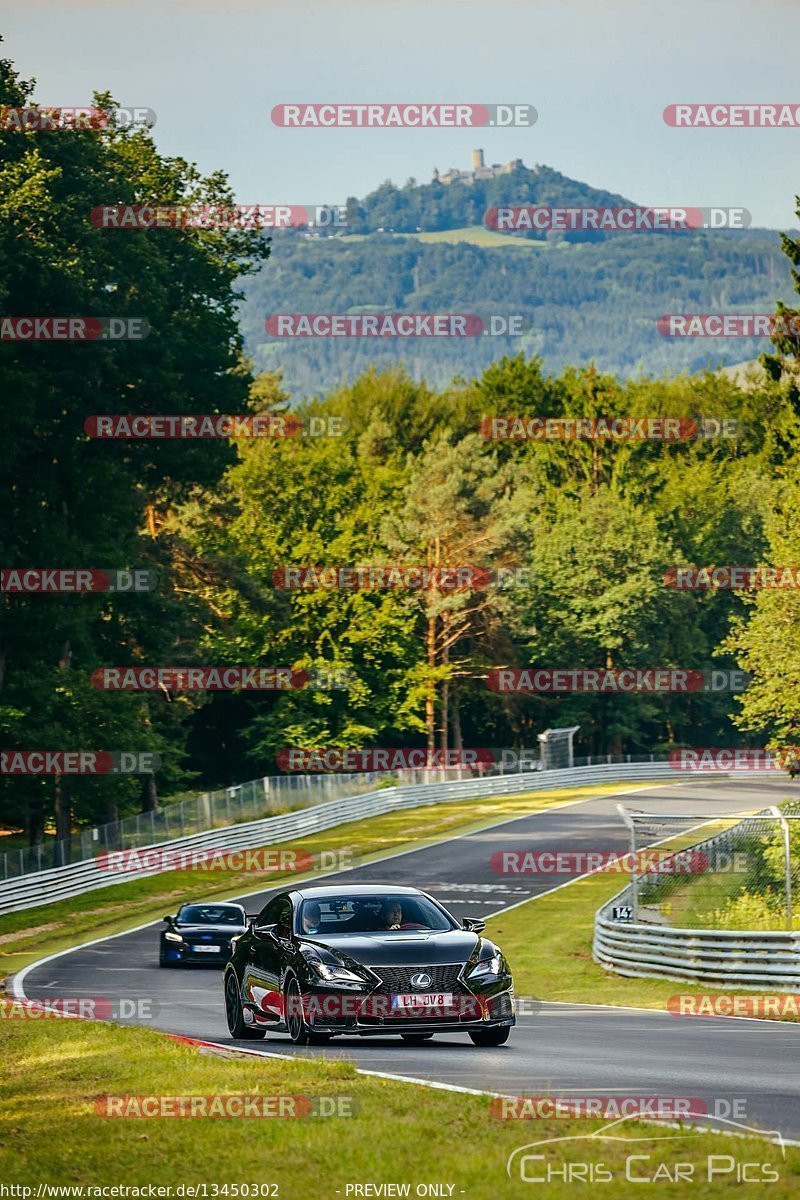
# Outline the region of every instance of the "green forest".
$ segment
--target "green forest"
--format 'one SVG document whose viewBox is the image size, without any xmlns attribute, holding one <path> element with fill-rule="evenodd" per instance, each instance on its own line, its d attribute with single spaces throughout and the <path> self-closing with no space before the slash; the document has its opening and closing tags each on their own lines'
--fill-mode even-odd
<svg viewBox="0 0 800 1200">
<path fill-rule="evenodd" d="M 369 370 L 404 363 L 412 376 L 444 388 L 457 376 L 472 377 L 505 355 L 540 356 L 546 371 L 557 372 L 574 363 L 593 362 L 599 370 L 632 379 L 645 374 L 671 375 L 744 362 L 769 349 L 768 343 L 757 339 L 663 338 L 655 327 L 660 315 L 677 312 L 771 312 L 776 299 L 790 301 L 793 280 L 776 232 L 757 229 L 622 233 L 585 232 L 500 234 L 482 228 L 486 211 L 496 205 L 616 206 L 627 202 L 622 197 L 590 187 L 544 166 L 534 170 L 523 167 L 486 182 L 394 186 L 387 182 L 364 199 L 347 201 L 347 224 L 325 236 L 311 236 L 305 229 L 275 233 L 270 263 L 242 284 L 241 326 L 247 351 L 260 371 L 282 370 L 285 385 L 293 396 L 323 394 Z M 266 336 L 265 317 L 274 312 L 465 312 L 521 316 L 522 336 L 484 336 L 459 339 L 306 338 L 294 341 Z"/>
<path fill-rule="evenodd" d="M 575 753 L 665 753 L 678 746 L 785 744 L 800 737 L 800 598 L 795 591 L 677 591 L 665 586 L 664 573 L 677 564 L 800 563 L 800 377 L 793 343 L 778 342 L 749 381 L 712 373 L 638 376 L 608 370 L 610 327 L 601 320 L 563 323 L 564 363 L 556 369 L 540 354 L 510 349 L 486 364 L 452 347 L 434 372 L 412 370 L 392 353 L 377 366 L 356 357 L 346 382 L 334 383 L 303 347 L 308 382 L 299 390 L 248 352 L 248 334 L 270 311 L 299 308 L 301 274 L 318 311 L 340 311 L 345 264 L 354 304 L 406 308 L 418 250 L 396 243 L 306 243 L 239 232 L 188 229 L 117 233 L 94 228 L 87 216 L 97 203 L 232 203 L 231 189 L 221 172 L 204 178 L 189 161 L 159 155 L 149 132 L 111 129 L 47 137 L 19 133 L 0 141 L 0 294 L 3 313 L 145 317 L 151 328 L 146 342 L 4 343 L 0 357 L 4 403 L 2 566 L 152 569 L 159 590 L 144 594 L 4 595 L 0 650 L 0 735 L 4 749 L 151 750 L 163 761 L 155 778 L 0 778 L 0 822 L 25 830 L 31 841 L 153 806 L 186 789 L 208 789 L 279 771 L 276 756 L 284 746 L 530 746 L 546 727 L 580 725 Z M 428 311 L 481 278 L 480 302 L 521 304 L 524 263 L 549 263 L 526 283 L 552 305 L 561 280 L 565 313 L 587 305 L 612 323 L 599 281 L 616 255 L 615 277 L 628 280 L 616 320 L 632 322 L 636 298 L 652 312 L 680 302 L 776 306 L 798 279 L 799 243 L 695 235 L 575 247 L 501 251 L 431 246 L 417 265 Z M 486 686 L 492 668 L 528 665 L 556 668 L 742 667 L 754 676 L 744 695 L 501 696 Z M 736 417 L 742 436 L 674 442 L 492 441 L 481 436 L 481 420 L 494 415 Z M 276 692 L 101 692 L 90 683 L 98 667 L 253 665 L 342 672 L 348 686 Z M 291 591 L 274 586 L 274 574 L 290 565 L 395 564 L 447 567 L 469 562 L 491 570 L 520 568 L 517 585 L 457 591 Z M 284 413 L 290 409 L 317 437 L 98 441 L 83 432 L 87 417 L 100 414 Z M 30 104 L 31 86 L 0 62 L 0 104 Z M 236 321 L 242 288 L 248 296 L 245 324 Z"/>
</svg>

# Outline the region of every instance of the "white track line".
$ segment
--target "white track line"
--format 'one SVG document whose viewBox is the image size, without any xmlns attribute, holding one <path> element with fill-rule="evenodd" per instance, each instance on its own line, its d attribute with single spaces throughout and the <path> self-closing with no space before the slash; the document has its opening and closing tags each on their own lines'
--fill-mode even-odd
<svg viewBox="0 0 800 1200">
<path fill-rule="evenodd" d="M 513 1093 L 501 1093 L 431 1080 L 362 1068 L 355 1068 L 355 1074 L 384 1079 L 395 1082 L 403 1082 L 431 1089 L 494 1098 L 517 1099 Z M 785 1139 L 781 1133 L 771 1137 L 772 1131 L 764 1132 L 753 1129 L 750 1135 L 692 1123 L 692 1129 L 701 1132 L 743 1138 L 748 1136 L 759 1137 L 775 1144 L 800 1147 L 800 1140 Z M 316 1060 L 299 1055 L 289 1055 L 249 1048 L 234 1047 L 233 1053 L 256 1057 L 269 1057 L 285 1060 L 307 1062 Z M 191 1042 L 199 1047 L 217 1048 L 228 1053 L 232 1048 L 224 1044 L 195 1039 L 184 1039 L 177 1035 L 168 1035 L 181 1041 Z M 680 1123 L 642 1116 L 635 1119 L 670 1128 L 685 1129 Z"/>
</svg>

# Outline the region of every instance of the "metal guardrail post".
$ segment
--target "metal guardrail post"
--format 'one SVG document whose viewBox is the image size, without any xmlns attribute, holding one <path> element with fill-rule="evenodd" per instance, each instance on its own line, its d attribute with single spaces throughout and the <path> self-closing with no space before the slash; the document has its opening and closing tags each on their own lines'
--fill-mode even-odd
<svg viewBox="0 0 800 1200">
<path fill-rule="evenodd" d="M 637 851 L 635 823 L 622 804 L 617 804 L 616 807 L 629 831 L 630 837 L 632 917 L 633 922 L 638 921 L 638 890 L 639 880 L 636 868 L 636 855 Z"/>
<path fill-rule="evenodd" d="M 790 826 L 785 816 L 777 806 L 773 806 L 770 810 L 780 823 L 783 836 L 785 872 L 785 900 L 787 929 L 791 930 L 793 925 L 792 902 L 791 854 Z"/>
</svg>

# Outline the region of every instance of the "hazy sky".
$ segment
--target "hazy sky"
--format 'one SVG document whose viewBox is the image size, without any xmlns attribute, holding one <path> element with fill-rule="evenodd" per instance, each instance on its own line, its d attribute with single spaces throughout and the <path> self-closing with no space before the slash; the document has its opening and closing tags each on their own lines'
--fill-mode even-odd
<svg viewBox="0 0 800 1200">
<path fill-rule="evenodd" d="M 485 2 L 474 0 L 371 0 L 365 3 L 307 0 L 163 0 L 159 4 L 64 0 L 28 0 L 15 12 L 1 0 L 3 49 L 24 76 L 38 78 L 36 98 L 41 103 L 86 104 L 94 89 L 111 91 L 122 104 L 151 107 L 159 114 L 155 134 L 160 151 L 193 159 L 205 170 L 225 169 L 241 202 L 332 203 L 367 192 L 386 179 L 428 181 L 433 167 L 468 166 L 470 149 L 481 145 L 489 162 L 521 157 L 651 205 L 745 206 L 758 226 L 797 226 L 794 197 L 800 189 L 800 129 L 670 129 L 661 120 L 664 106 L 674 102 L 800 102 L 800 0 L 679 0 L 667 5 L 651 0 L 588 0 Z M 270 124 L 273 104 L 296 101 L 439 101 L 531 103 L 540 117 L 530 129 L 484 130 L 281 129 Z"/>
</svg>

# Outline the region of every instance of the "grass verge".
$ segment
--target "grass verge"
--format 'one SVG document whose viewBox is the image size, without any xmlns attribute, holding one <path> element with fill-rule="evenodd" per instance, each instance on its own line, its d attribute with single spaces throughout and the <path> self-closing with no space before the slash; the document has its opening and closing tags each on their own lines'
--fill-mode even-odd
<svg viewBox="0 0 800 1200">
<path fill-rule="evenodd" d="M 526 1165 L 529 1176 L 560 1172 L 544 1189 L 548 1200 L 575 1195 L 576 1186 L 563 1178 L 566 1163 L 586 1175 L 586 1163 L 614 1181 L 604 1194 L 614 1198 L 637 1193 L 626 1179 L 626 1159 L 642 1155 L 628 1165 L 633 1176 L 653 1178 L 659 1170 L 659 1196 L 723 1197 L 743 1163 L 768 1164 L 776 1177 L 768 1193 L 777 1200 L 796 1195 L 800 1176 L 800 1150 L 773 1146 L 753 1137 L 741 1140 L 693 1131 L 676 1136 L 677 1130 L 631 1121 L 611 1133 L 646 1141 L 585 1140 L 603 1124 L 572 1119 L 500 1120 L 491 1115 L 487 1097 L 443 1092 L 357 1074 L 349 1064 L 331 1059 L 293 1060 L 208 1057 L 148 1030 L 52 1019 L 0 1021 L 0 1178 L 7 1186 L 43 1184 L 101 1186 L 164 1187 L 208 1185 L 206 1195 L 247 1195 L 231 1185 L 276 1184 L 278 1200 L 346 1200 L 348 1185 L 407 1184 L 413 1198 L 418 1185 L 445 1185 L 436 1195 L 483 1200 L 518 1197 L 526 1192 L 517 1167 L 511 1179 L 505 1174 L 508 1154 L 527 1143 L 554 1138 L 573 1139 L 536 1148 L 544 1160 Z M 334 1097 L 356 1113 L 346 1117 L 169 1119 L 164 1117 L 110 1119 L 97 1113 L 94 1103 L 102 1096 L 212 1096 L 234 1095 Z M 503 1051 L 453 1050 L 454 1054 L 485 1054 L 489 1068 L 495 1054 L 514 1054 L 511 1044 Z M 671 1183 L 664 1170 L 675 1173 L 677 1163 L 684 1164 L 684 1182 Z M 402 1071 L 403 1049 L 397 1049 L 397 1071 Z M 231 1190 L 213 1192 L 214 1184 Z"/>
<path fill-rule="evenodd" d="M 752 991 L 657 979 L 627 978 L 607 971 L 592 960 L 592 948 L 595 912 L 625 886 L 628 877 L 604 870 L 487 919 L 487 933 L 502 946 L 513 970 L 516 994 L 549 1001 L 638 1007 L 666 1010 L 669 998 L 679 993 L 712 991 L 719 994 L 753 996 Z M 701 832 L 672 839 L 659 848 L 665 851 L 682 849 L 716 829 L 710 824 Z M 774 1019 L 796 1020 L 791 1015 Z"/>
</svg>

